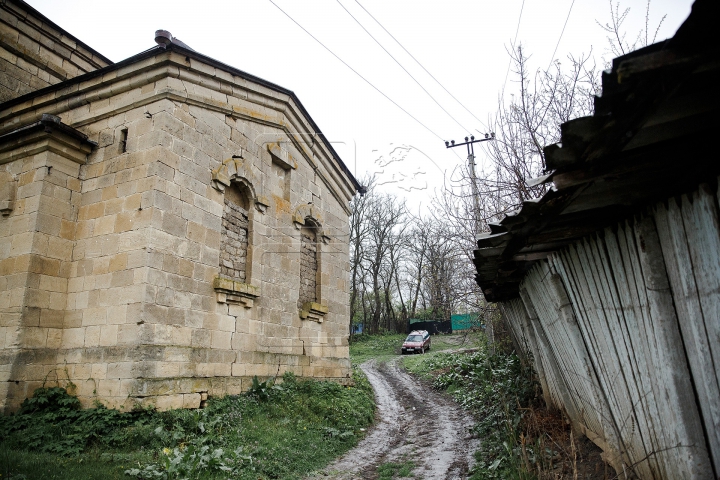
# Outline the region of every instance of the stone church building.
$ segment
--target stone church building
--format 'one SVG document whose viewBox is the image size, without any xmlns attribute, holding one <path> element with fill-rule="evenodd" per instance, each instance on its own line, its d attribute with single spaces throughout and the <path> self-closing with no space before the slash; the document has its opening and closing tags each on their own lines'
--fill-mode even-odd
<svg viewBox="0 0 720 480">
<path fill-rule="evenodd" d="M 361 187 L 292 92 L 200 54 L 162 30 L 156 33 L 157 46 L 118 63 L 113 63 L 20 0 L 0 2 L 0 396 L 0 407 L 11 412 L 40 385 L 69 385 L 86 406 L 98 400 L 109 406 L 130 408 L 137 404 L 153 404 L 159 408 L 198 407 L 209 396 L 241 393 L 254 377 L 272 377 L 290 371 L 299 376 L 349 381 L 348 201 Z"/>
</svg>

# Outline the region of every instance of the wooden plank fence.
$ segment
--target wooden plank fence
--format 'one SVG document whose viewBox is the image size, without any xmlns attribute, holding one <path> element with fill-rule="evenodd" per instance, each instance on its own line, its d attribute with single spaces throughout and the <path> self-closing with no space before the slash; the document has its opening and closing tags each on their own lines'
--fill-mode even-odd
<svg viewBox="0 0 720 480">
<path fill-rule="evenodd" d="M 607 460 L 626 478 L 657 479 L 714 479 L 720 470 L 720 265 L 720 227 L 717 191 L 703 184 L 694 193 L 660 202 L 642 214 L 576 242 L 536 264 L 520 283 L 520 297 L 500 304 L 516 342 L 533 360 L 547 405 L 563 410 L 576 429 L 584 433 L 605 451 Z"/>
</svg>

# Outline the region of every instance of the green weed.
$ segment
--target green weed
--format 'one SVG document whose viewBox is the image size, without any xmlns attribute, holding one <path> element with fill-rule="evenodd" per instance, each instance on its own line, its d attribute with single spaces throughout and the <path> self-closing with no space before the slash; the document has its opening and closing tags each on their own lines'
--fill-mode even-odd
<svg viewBox="0 0 720 480">
<path fill-rule="evenodd" d="M 75 398 L 62 389 L 39 389 L 17 414 L 0 418 L 0 478 L 62 478 L 85 479 L 113 478 L 170 479 L 190 478 L 195 479 L 295 479 L 324 465 L 356 444 L 363 429 L 374 420 L 373 389 L 357 370 L 354 374 L 355 386 L 346 387 L 330 382 L 300 380 L 289 374 L 284 375 L 281 383 L 255 380 L 251 393 L 208 400 L 207 408 L 199 410 L 177 410 L 162 412 L 147 410 L 125 413 L 102 407 L 83 410 Z"/>
<path fill-rule="evenodd" d="M 370 359 L 375 359 L 380 362 L 384 362 L 401 354 L 401 346 L 407 335 L 401 334 L 366 335 L 355 335 L 353 342 L 350 346 L 350 356 L 353 364 L 358 365 Z M 403 362 L 406 367 L 414 365 L 422 362 L 423 357 L 445 350 L 469 349 L 481 347 L 483 336 L 480 332 L 468 331 L 463 333 L 450 335 L 432 335 L 432 347 L 423 355 L 407 355 L 403 357 Z"/>
<path fill-rule="evenodd" d="M 407 461 L 403 463 L 383 463 L 377 467 L 377 472 L 379 475 L 379 480 L 391 480 L 395 478 L 405 478 L 412 477 L 412 470 L 416 467 L 413 461 Z"/>
<path fill-rule="evenodd" d="M 370 359 L 375 359 L 379 361 L 386 361 L 400 354 L 400 348 L 407 335 L 403 334 L 371 335 L 363 335 L 355 335 L 353 342 L 350 346 L 350 354 L 351 360 L 354 365 L 358 365 Z"/>
</svg>

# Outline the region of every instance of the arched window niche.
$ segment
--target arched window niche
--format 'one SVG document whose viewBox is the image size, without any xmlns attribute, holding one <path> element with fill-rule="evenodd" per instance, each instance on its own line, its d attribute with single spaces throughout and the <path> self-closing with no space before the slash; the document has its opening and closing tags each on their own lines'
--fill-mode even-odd
<svg viewBox="0 0 720 480">
<path fill-rule="evenodd" d="M 260 290 L 254 279 L 253 256 L 254 216 L 259 213 L 264 213 L 268 205 L 267 201 L 256 195 L 252 173 L 239 156 L 227 160 L 213 171 L 213 187 L 223 192 L 223 210 L 221 226 L 221 235 L 219 273 L 214 280 L 213 284 L 218 303 L 240 304 L 247 308 L 252 307 L 256 298 L 260 295 Z"/>
<path fill-rule="evenodd" d="M 328 238 L 322 229 L 321 218 L 316 209 L 310 204 L 298 206 L 293 216 L 293 221 L 300 234 L 300 262 L 298 301 L 299 314 L 301 319 L 314 321 L 322 323 L 324 317 L 328 312 L 328 307 L 322 301 L 322 284 L 321 280 L 322 264 L 322 246 L 327 242 Z"/>
</svg>

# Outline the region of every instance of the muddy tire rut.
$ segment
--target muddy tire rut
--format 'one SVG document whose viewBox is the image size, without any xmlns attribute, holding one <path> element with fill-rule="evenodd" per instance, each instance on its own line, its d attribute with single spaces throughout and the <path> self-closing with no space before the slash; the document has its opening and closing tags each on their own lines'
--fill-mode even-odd
<svg viewBox="0 0 720 480">
<path fill-rule="evenodd" d="M 356 447 L 324 469 L 307 479 L 378 479 L 377 467 L 386 463 L 401 463 L 412 461 L 415 467 L 412 473 L 415 479 L 432 479 L 453 480 L 466 478 L 473 461 L 473 452 L 477 449 L 478 441 L 472 437 L 470 430 L 473 424 L 472 418 L 447 396 L 432 390 L 430 386 L 411 376 L 397 365 L 398 359 L 385 363 L 378 363 L 372 360 L 360 366 L 374 389 L 377 406 L 376 423 Z"/>
</svg>

